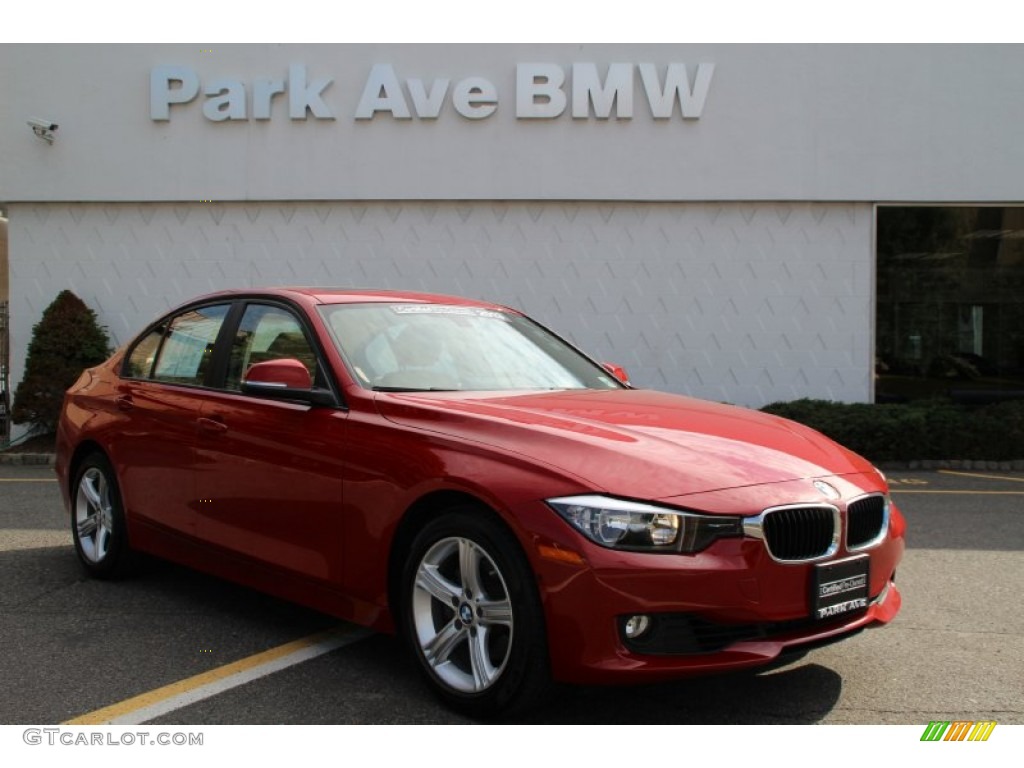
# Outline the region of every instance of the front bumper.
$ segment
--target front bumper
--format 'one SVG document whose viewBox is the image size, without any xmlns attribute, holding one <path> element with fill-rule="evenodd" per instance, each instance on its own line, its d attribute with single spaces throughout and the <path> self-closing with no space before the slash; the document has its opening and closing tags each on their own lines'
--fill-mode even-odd
<svg viewBox="0 0 1024 768">
<path fill-rule="evenodd" d="M 834 642 L 869 627 L 891 622 L 901 607 L 901 596 L 895 584 L 895 572 L 904 550 L 902 515 L 893 507 L 885 538 L 869 549 L 850 553 L 843 546 L 824 563 L 865 554 L 869 557 L 868 606 L 830 619 L 812 619 L 812 579 L 817 562 L 781 563 L 771 557 L 762 541 L 750 538 L 720 540 L 703 552 L 693 555 L 646 554 L 605 549 L 582 540 L 553 542 L 548 546 L 571 548 L 583 555 L 577 565 L 536 556 L 534 560 L 544 601 L 553 674 L 560 681 L 583 684 L 631 683 L 664 680 L 768 665 L 784 656 Z M 652 630 L 646 643 L 627 640 L 623 630 L 627 617 L 635 615 L 650 616 Z"/>
</svg>

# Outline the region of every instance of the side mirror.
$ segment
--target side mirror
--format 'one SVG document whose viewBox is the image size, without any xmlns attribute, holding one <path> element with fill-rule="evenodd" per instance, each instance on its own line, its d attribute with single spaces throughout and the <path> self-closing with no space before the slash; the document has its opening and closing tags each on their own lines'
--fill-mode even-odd
<svg viewBox="0 0 1024 768">
<path fill-rule="evenodd" d="M 246 371 L 241 384 L 241 390 L 243 394 L 274 399 L 299 401 L 314 405 L 332 406 L 337 404 L 334 395 L 329 390 L 313 388 L 310 373 L 302 362 L 293 358 L 283 358 L 254 364 Z"/>
<path fill-rule="evenodd" d="M 601 365 L 618 380 L 626 386 L 631 386 L 630 380 L 625 368 L 617 364 L 609 362 L 605 362 Z"/>
</svg>

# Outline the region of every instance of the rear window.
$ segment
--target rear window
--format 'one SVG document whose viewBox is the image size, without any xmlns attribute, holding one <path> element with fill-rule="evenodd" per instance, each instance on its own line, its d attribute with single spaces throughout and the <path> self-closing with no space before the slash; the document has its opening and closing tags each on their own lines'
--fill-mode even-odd
<svg viewBox="0 0 1024 768">
<path fill-rule="evenodd" d="M 214 344 L 231 305 L 217 305 L 190 309 L 155 328 L 139 340 L 130 352 L 124 374 L 133 378 L 147 378 L 170 383 L 199 385 L 203 383 L 213 355 Z"/>
</svg>

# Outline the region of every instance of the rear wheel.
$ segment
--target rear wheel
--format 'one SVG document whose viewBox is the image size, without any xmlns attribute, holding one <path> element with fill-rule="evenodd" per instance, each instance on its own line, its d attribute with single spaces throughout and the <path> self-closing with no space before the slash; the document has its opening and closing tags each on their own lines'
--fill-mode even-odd
<svg viewBox="0 0 1024 768">
<path fill-rule="evenodd" d="M 470 507 L 452 511 L 430 522 L 414 540 L 404 574 L 401 613 L 404 634 L 429 684 L 443 701 L 460 712 L 485 718 L 524 710 L 537 701 L 548 685 L 549 675 L 543 614 L 533 576 L 513 534 L 482 510 Z"/>
<path fill-rule="evenodd" d="M 76 551 L 83 566 L 92 576 L 99 578 L 114 578 L 124 575 L 130 568 L 131 552 L 129 547 L 122 503 L 115 474 L 108 460 L 102 454 L 91 454 L 83 460 L 78 469 L 72 490 L 72 532 Z"/>
</svg>

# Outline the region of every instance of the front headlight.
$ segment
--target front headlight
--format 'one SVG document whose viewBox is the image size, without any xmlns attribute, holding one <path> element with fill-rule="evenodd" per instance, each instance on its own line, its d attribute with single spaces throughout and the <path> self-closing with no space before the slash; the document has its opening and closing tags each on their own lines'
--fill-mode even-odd
<svg viewBox="0 0 1024 768">
<path fill-rule="evenodd" d="M 742 520 L 738 517 L 705 515 L 597 495 L 578 496 L 548 499 L 546 503 L 575 528 L 597 544 L 614 549 L 656 552 L 676 552 L 693 553 L 703 550 L 718 538 L 742 536 Z"/>
</svg>

